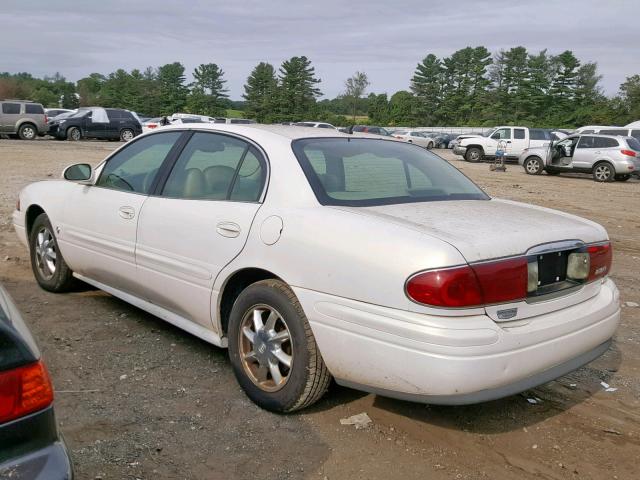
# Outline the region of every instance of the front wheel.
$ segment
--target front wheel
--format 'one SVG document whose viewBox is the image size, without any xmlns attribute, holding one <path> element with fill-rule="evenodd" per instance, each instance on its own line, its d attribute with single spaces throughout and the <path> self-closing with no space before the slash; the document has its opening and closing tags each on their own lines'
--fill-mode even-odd
<svg viewBox="0 0 640 480">
<path fill-rule="evenodd" d="M 120 141 L 126 142 L 131 140 L 133 139 L 135 135 L 132 129 L 123 129 L 120 133 Z"/>
<path fill-rule="evenodd" d="M 80 129 L 76 127 L 72 127 L 67 130 L 67 139 L 71 141 L 78 141 L 81 139 L 82 135 Z"/>
<path fill-rule="evenodd" d="M 72 270 L 67 265 L 58 247 L 58 244 L 51 224 L 46 214 L 42 213 L 36 219 L 32 227 L 29 239 L 31 266 L 36 280 L 41 287 L 45 290 L 57 293 L 67 291 L 72 287 L 74 282 Z"/>
<path fill-rule="evenodd" d="M 525 160 L 524 164 L 524 168 L 526 173 L 532 175 L 540 175 L 543 170 L 542 160 L 538 157 L 530 157 Z"/>
<path fill-rule="evenodd" d="M 596 165 L 593 170 L 593 179 L 597 182 L 610 182 L 614 180 L 615 175 L 615 171 L 612 165 L 606 162 L 601 162 Z"/>
<path fill-rule="evenodd" d="M 316 402 L 327 390 L 331 377 L 320 353 L 307 319 L 299 302 L 289 287 L 279 280 L 271 279 L 258 282 L 249 286 L 238 296 L 231 311 L 228 332 L 230 358 L 235 375 L 240 385 L 251 400 L 264 409 L 277 412 L 290 412 L 304 408 Z"/>
<path fill-rule="evenodd" d="M 465 160 L 472 163 L 476 163 L 480 161 L 482 159 L 483 153 L 481 149 L 474 147 L 467 149 L 466 153 L 465 154 Z"/>
<path fill-rule="evenodd" d="M 34 140 L 37 136 L 37 130 L 35 126 L 31 124 L 23 124 L 18 131 L 18 135 L 20 139 L 25 140 Z"/>
</svg>

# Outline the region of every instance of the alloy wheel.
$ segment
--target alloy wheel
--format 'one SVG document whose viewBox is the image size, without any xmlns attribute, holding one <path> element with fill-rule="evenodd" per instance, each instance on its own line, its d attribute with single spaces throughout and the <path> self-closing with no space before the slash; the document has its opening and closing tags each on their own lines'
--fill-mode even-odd
<svg viewBox="0 0 640 480">
<path fill-rule="evenodd" d="M 246 311 L 240 326 L 240 333 L 238 337 L 240 358 L 244 371 L 254 384 L 264 391 L 273 392 L 280 390 L 288 381 L 294 360 L 292 338 L 288 327 L 282 315 L 273 308 L 266 305 L 257 305 Z"/>
<path fill-rule="evenodd" d="M 36 240 L 35 251 L 36 265 L 39 273 L 43 279 L 48 280 L 52 278 L 55 274 L 56 270 L 57 254 L 55 242 L 53 235 L 49 229 L 43 226 L 38 232 Z"/>
</svg>

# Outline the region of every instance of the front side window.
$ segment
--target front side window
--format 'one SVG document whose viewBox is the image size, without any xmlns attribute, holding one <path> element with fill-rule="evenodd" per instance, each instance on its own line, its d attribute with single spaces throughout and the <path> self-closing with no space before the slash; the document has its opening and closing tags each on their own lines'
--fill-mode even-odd
<svg viewBox="0 0 640 480">
<path fill-rule="evenodd" d="M 173 168 L 161 195 L 174 198 L 213 200 L 258 201 L 265 176 L 265 169 L 259 153 L 251 144 L 232 136 L 203 132 L 196 132 L 184 149 Z"/>
<path fill-rule="evenodd" d="M 443 200 L 486 200 L 488 196 L 457 169 L 441 158 L 413 145 L 398 142 L 370 139 L 318 138 L 293 141 L 293 149 L 318 200 L 323 205 L 366 206 Z"/>
<path fill-rule="evenodd" d="M 493 139 L 500 140 L 507 139 L 511 139 L 511 129 L 509 128 L 501 128 L 503 129 L 496 130 L 494 134 L 490 137 Z"/>
<path fill-rule="evenodd" d="M 20 112 L 20 104 L 16 103 L 3 103 L 2 106 L 2 113 L 7 114 L 19 114 Z"/>
<path fill-rule="evenodd" d="M 144 194 L 149 194 L 154 181 L 161 166 L 174 144 L 183 133 L 176 131 L 150 135 L 133 142 L 109 159 L 103 169 L 97 182 L 96 186 L 112 189 Z"/>
</svg>

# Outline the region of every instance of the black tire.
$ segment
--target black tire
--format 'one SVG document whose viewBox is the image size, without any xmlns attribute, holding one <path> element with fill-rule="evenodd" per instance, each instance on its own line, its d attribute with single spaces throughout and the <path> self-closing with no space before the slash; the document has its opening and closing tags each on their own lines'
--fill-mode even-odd
<svg viewBox="0 0 640 480">
<path fill-rule="evenodd" d="M 37 127 L 30 123 L 25 123 L 20 126 L 18 131 L 18 135 L 21 140 L 33 140 L 37 137 L 38 133 Z"/>
<path fill-rule="evenodd" d="M 42 213 L 35 220 L 30 232 L 29 241 L 30 258 L 33 272 L 37 282 L 43 289 L 52 292 L 57 293 L 69 291 L 73 287 L 75 282 L 72 271 L 66 263 L 58 247 L 57 241 L 54 230 L 46 214 Z M 51 255 L 45 255 L 45 251 L 49 249 L 50 246 L 55 256 L 53 272 L 51 272 L 51 267 L 47 267 L 48 264 L 46 260 L 51 260 Z M 50 240 L 43 249 L 44 242 L 39 237 L 42 233 L 43 239 L 49 236 Z M 51 275 L 47 275 L 47 270 Z"/>
<path fill-rule="evenodd" d="M 606 162 L 598 162 L 593 168 L 592 174 L 594 181 L 602 183 L 605 182 L 610 182 L 614 181 L 615 177 L 615 169 L 610 163 Z"/>
<path fill-rule="evenodd" d="M 251 400 L 264 409 L 276 412 L 292 412 L 309 406 L 321 398 L 329 386 L 331 376 L 322 358 L 305 314 L 295 295 L 287 285 L 280 280 L 270 279 L 254 283 L 241 292 L 234 304 L 231 312 L 228 330 L 229 354 L 235 375 L 240 385 Z M 281 374 L 284 381 L 277 385 L 271 367 L 262 366 L 274 361 L 278 370 L 275 374 Z M 284 332 L 288 339 L 278 344 L 274 351 L 272 340 Z M 256 329 L 252 321 L 257 312 L 265 329 Z M 275 356 L 284 352 L 289 359 L 289 368 Z M 272 312 L 279 319 L 269 328 L 269 322 Z M 261 369 L 265 380 L 259 379 Z M 252 335 L 255 340 L 250 340 L 248 335 Z"/>
<path fill-rule="evenodd" d="M 132 140 L 135 136 L 135 134 L 133 130 L 128 128 L 126 128 L 120 131 L 120 141 L 126 142 Z"/>
<path fill-rule="evenodd" d="M 631 175 L 629 174 L 618 174 L 620 175 L 615 175 L 615 181 L 618 181 L 623 182 L 628 181 L 631 177 Z"/>
<path fill-rule="evenodd" d="M 465 153 L 465 160 L 471 163 L 477 163 L 481 161 L 483 157 L 483 152 L 480 148 L 474 147 L 470 147 Z"/>
<path fill-rule="evenodd" d="M 533 156 L 526 159 L 523 165 L 525 172 L 530 175 L 539 175 L 543 172 L 544 168 L 541 158 Z"/>
<path fill-rule="evenodd" d="M 77 127 L 70 127 L 67 131 L 67 139 L 70 141 L 77 141 L 81 140 L 82 136 L 81 130 Z"/>
</svg>

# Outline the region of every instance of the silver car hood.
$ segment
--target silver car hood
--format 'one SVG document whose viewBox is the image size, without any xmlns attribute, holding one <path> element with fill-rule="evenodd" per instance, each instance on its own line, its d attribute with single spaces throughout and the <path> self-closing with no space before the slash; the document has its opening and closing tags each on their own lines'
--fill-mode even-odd
<svg viewBox="0 0 640 480">
<path fill-rule="evenodd" d="M 356 208 L 348 207 L 343 209 L 401 224 L 446 242 L 457 248 L 469 263 L 477 261 L 522 254 L 533 246 L 561 240 L 581 240 L 587 243 L 602 241 L 608 239 L 606 231 L 602 226 L 588 220 L 562 212 L 535 206 L 506 200 L 493 199 L 489 200 L 454 201 L 439 201 Z"/>
</svg>

